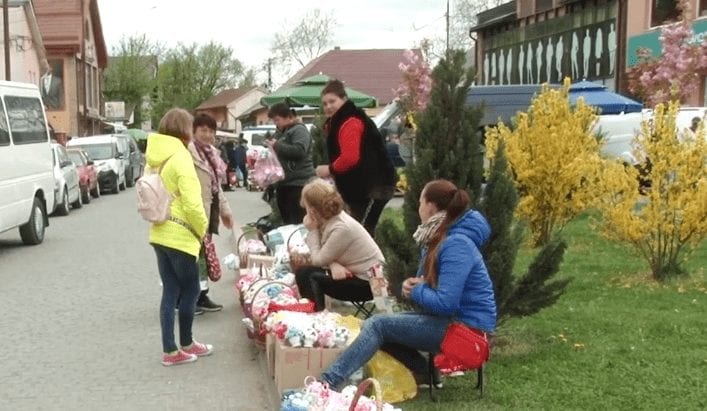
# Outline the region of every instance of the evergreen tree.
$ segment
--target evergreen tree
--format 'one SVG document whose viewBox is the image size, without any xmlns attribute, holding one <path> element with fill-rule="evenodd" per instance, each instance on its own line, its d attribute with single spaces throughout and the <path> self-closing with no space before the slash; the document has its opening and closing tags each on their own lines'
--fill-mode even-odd
<svg viewBox="0 0 707 411">
<path fill-rule="evenodd" d="M 409 184 L 403 207 L 403 222 L 386 219 L 379 224 L 377 238 L 386 257 L 386 267 L 392 291 L 399 294 L 401 281 L 416 274 L 420 251 L 411 237 L 420 223 L 418 211 L 420 193 L 426 183 L 437 178 L 448 179 L 471 194 L 475 204 L 485 215 L 491 226 L 491 238 L 482 252 L 495 288 L 499 320 L 514 316 L 530 315 L 554 303 L 563 292 L 569 280 L 548 281 L 558 272 L 566 245 L 564 241 L 557 239 L 550 241 L 538 254 L 526 273 L 517 278 L 512 273 L 523 234 L 523 227 L 513 219 L 519 198 L 510 175 L 504 147 L 499 146 L 493 159 L 483 200 L 480 195 L 483 170 L 483 162 L 478 125 L 482 115 L 482 109 L 466 106 L 466 96 L 474 73 L 464 70 L 464 53 L 454 53 L 441 61 L 432 73 L 433 85 L 430 102 L 420 118 L 415 144 L 415 162 L 406 167 Z"/>
<path fill-rule="evenodd" d="M 567 244 L 561 239 L 554 239 L 543 247 L 525 274 L 516 280 L 513 274 L 517 253 L 523 237 L 523 225 L 514 221 L 515 210 L 518 203 L 518 195 L 509 172 L 505 151 L 505 146 L 501 141 L 492 160 L 488 181 L 480 209 L 487 219 L 492 229 L 490 238 L 483 251 L 484 259 L 494 286 L 499 323 L 512 316 L 525 316 L 533 314 L 555 302 L 563 292 L 569 280 L 557 280 L 547 283 L 557 273 Z"/>
<path fill-rule="evenodd" d="M 419 253 L 413 240 L 412 235 L 420 223 L 418 214 L 419 196 L 426 183 L 435 179 L 444 178 L 454 182 L 458 187 L 466 189 L 474 201 L 478 201 L 481 188 L 483 160 L 478 129 L 482 114 L 481 108 L 469 107 L 466 103 L 467 92 L 474 77 L 473 70 L 464 68 L 465 61 L 464 52 L 452 52 L 436 66 L 432 73 L 433 85 L 430 102 L 420 118 L 415 141 L 415 160 L 413 164 L 407 164 L 405 172 L 409 186 L 403 207 L 403 228 L 391 221 L 383 221 L 379 226 L 377 235 L 387 259 L 386 266 L 392 290 L 398 293 L 402 281 L 416 272 Z"/>
<path fill-rule="evenodd" d="M 320 114 L 315 117 L 313 124 L 314 126 L 311 130 L 312 143 L 313 143 L 312 157 L 313 163 L 315 167 L 319 165 L 328 164 L 328 156 L 326 146 L 326 142 L 324 137 L 323 126 L 326 120 L 326 116 Z"/>
</svg>

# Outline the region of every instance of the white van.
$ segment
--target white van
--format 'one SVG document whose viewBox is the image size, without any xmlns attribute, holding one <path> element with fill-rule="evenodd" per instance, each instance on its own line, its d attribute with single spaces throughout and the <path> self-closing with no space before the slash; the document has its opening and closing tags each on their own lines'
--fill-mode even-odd
<svg viewBox="0 0 707 411">
<path fill-rule="evenodd" d="M 101 135 L 95 136 L 76 138 L 71 139 L 67 144 L 67 147 L 76 148 L 81 148 L 88 153 L 98 171 L 98 178 L 101 189 L 109 189 L 111 193 L 118 194 L 120 190 L 125 190 L 126 186 L 124 151 L 127 148 L 120 148 L 124 143 L 113 135 Z"/>
<path fill-rule="evenodd" d="M 604 157 L 612 159 L 617 158 L 627 164 L 636 165 L 640 162 L 635 158 L 634 137 L 641 133 L 641 124 L 645 117 L 641 112 L 636 113 L 630 113 L 606 115 L 599 115 L 591 131 L 601 137 L 601 152 Z"/>
<path fill-rule="evenodd" d="M 55 203 L 55 183 L 53 171 L 53 156 L 44 108 L 37 86 L 23 83 L 0 81 L 0 233 L 18 227 L 22 241 L 26 244 L 33 245 L 41 243 L 44 239 L 45 229 L 48 225 L 47 210 L 53 210 Z"/>
</svg>

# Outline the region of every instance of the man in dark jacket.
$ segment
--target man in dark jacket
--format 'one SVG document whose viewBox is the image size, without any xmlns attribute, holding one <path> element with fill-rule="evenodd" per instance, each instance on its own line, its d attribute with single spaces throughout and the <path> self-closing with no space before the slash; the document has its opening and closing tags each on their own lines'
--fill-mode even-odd
<svg viewBox="0 0 707 411">
<path fill-rule="evenodd" d="M 271 107 L 268 114 L 278 128 L 273 141 L 266 140 L 266 144 L 274 149 L 285 173 L 285 178 L 277 184 L 276 193 L 278 207 L 284 224 L 301 224 L 305 214 L 300 205 L 301 192 L 304 185 L 315 175 L 312 158 L 312 138 L 307 129 L 298 119 L 293 111 L 284 103 L 278 103 Z"/>
<path fill-rule="evenodd" d="M 240 170 L 243 177 L 243 186 L 247 188 L 248 186 L 248 179 L 247 156 L 247 143 L 245 139 L 241 138 L 238 144 L 234 147 L 233 152 L 233 159 L 234 169 Z"/>
</svg>

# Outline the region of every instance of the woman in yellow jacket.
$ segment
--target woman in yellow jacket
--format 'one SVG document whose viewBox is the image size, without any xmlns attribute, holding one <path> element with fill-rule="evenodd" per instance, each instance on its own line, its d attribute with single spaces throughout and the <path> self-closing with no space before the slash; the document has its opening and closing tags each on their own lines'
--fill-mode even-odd
<svg viewBox="0 0 707 411">
<path fill-rule="evenodd" d="M 160 308 L 160 321 L 162 334 L 163 352 L 162 364 L 168 366 L 195 361 L 198 356 L 210 355 L 213 346 L 196 342 L 192 337 L 192 326 L 196 301 L 199 294 L 199 271 L 197 263 L 202 239 L 206 233 L 208 221 L 203 204 L 200 184 L 193 164 L 192 157 L 187 147 L 192 137 L 192 116 L 184 109 L 172 109 L 166 113 L 159 123 L 159 132 L 148 137 L 146 156 L 148 166 L 153 170 L 161 168 L 161 176 L 166 188 L 174 197 L 170 210 L 170 217 L 168 221 L 150 228 L 149 241 L 156 251 L 159 272 L 163 285 L 163 290 Z M 175 306 L 179 297 L 178 309 L 180 350 L 175 343 L 174 334 Z"/>
</svg>

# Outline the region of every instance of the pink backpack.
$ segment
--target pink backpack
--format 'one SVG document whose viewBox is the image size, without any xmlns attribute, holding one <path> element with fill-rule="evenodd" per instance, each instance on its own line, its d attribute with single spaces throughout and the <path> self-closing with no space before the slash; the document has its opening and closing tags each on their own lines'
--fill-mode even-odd
<svg viewBox="0 0 707 411">
<path fill-rule="evenodd" d="M 161 177 L 162 170 L 169 159 L 168 157 L 156 172 L 152 172 L 144 175 L 138 179 L 136 183 L 137 203 L 138 213 L 147 221 L 156 224 L 161 224 L 168 220 L 170 216 L 170 207 L 174 196 L 167 190 Z"/>
</svg>

